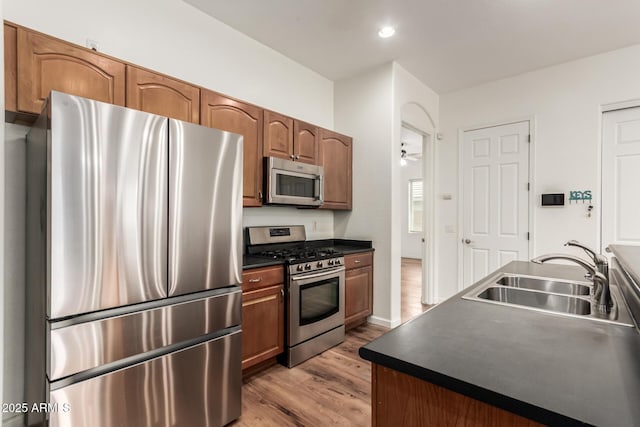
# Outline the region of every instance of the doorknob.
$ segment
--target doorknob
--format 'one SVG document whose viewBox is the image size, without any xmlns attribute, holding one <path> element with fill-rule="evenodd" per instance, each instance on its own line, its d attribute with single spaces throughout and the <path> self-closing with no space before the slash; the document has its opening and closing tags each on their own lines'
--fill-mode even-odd
<svg viewBox="0 0 640 427">
<path fill-rule="evenodd" d="M 470 244 L 473 242 L 470 239 L 466 238 L 467 239 L 462 239 L 462 243 L 466 244 Z"/>
</svg>

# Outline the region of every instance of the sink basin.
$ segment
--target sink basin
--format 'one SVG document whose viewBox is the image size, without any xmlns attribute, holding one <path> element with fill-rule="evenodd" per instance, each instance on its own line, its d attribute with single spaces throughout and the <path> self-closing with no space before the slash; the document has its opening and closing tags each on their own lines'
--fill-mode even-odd
<svg viewBox="0 0 640 427">
<path fill-rule="evenodd" d="M 538 309 L 577 315 L 587 315 L 591 314 L 591 305 L 589 300 L 563 295 L 540 292 L 535 292 L 508 287 L 489 287 L 476 296 L 479 298 L 504 303 L 525 306 Z"/>
<path fill-rule="evenodd" d="M 590 295 L 591 287 L 587 285 L 563 281 L 559 281 L 543 278 L 537 278 L 525 276 L 504 276 L 496 282 L 499 285 L 506 286 L 512 288 L 521 288 L 553 293 L 569 295 Z"/>
<path fill-rule="evenodd" d="M 590 292 L 592 287 L 584 282 L 549 277 L 521 275 L 499 271 L 483 280 L 461 297 L 467 300 L 505 306 L 545 313 L 616 324 L 633 327 L 634 323 L 624 304 L 619 304 L 622 298 L 616 285 L 610 287 L 614 304 L 609 312 L 602 312 L 592 304 Z"/>
</svg>

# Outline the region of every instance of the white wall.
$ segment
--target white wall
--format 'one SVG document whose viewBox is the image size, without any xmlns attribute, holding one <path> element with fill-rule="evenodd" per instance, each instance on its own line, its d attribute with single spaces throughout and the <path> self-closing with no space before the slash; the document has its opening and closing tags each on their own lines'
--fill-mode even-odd
<svg viewBox="0 0 640 427">
<path fill-rule="evenodd" d="M 437 185 L 435 180 L 436 164 L 431 164 L 430 159 L 436 159 L 437 148 L 433 138 L 439 125 L 439 96 L 432 90 L 396 63 L 393 63 L 393 104 L 392 129 L 394 153 L 397 157 L 397 149 L 401 142 L 401 130 L 403 121 L 426 134 L 426 143 L 423 149 L 423 182 L 425 198 L 424 211 L 428 221 L 428 226 L 424 233 L 427 240 L 431 237 L 434 247 L 427 245 L 423 261 L 428 275 L 425 279 L 437 284 L 438 276 L 435 248 L 437 244 L 436 236 L 431 235 L 430 230 L 437 222 L 437 217 L 428 214 L 434 201 L 429 196 Z M 400 255 L 402 230 L 400 226 L 403 209 L 401 185 L 401 167 L 398 161 L 391 161 L 393 190 L 391 196 L 392 224 L 394 224 L 392 231 L 391 250 L 392 256 L 391 260 L 392 278 L 391 292 L 392 304 L 392 324 L 399 324 L 401 317 L 401 259 Z M 423 298 L 429 299 L 430 304 L 436 297 L 437 293 L 429 292 L 423 292 Z"/>
<path fill-rule="evenodd" d="M 401 196 L 401 206 L 402 210 L 401 215 L 401 257 L 420 259 L 422 258 L 422 244 L 421 246 L 422 233 L 410 233 L 408 229 L 409 223 L 409 180 L 422 179 L 423 173 L 423 162 L 421 161 L 408 161 L 406 165 L 401 168 L 400 188 L 398 190 Z"/>
<path fill-rule="evenodd" d="M 463 128 L 533 116 L 535 120 L 532 152 L 534 162 L 532 191 L 538 196 L 544 192 L 567 192 L 571 190 L 589 190 L 593 191 L 595 211 L 599 213 L 600 205 L 599 171 L 602 105 L 640 98 L 640 45 L 631 47 L 547 68 L 441 96 L 442 131 L 445 137 L 440 149 L 439 191 L 454 194 L 454 203 L 440 202 L 438 214 L 442 221 L 439 225 L 440 293 L 448 297 L 458 289 L 458 235 L 445 233 L 445 225 L 456 227 L 458 214 L 458 131 Z M 532 232 L 534 251 L 531 256 L 549 252 L 568 251 L 562 245 L 567 239 L 577 239 L 590 246 L 599 247 L 599 214 L 587 218 L 585 205 L 576 204 L 557 209 L 531 207 L 534 224 Z"/>
<path fill-rule="evenodd" d="M 353 212 L 336 212 L 334 216 L 336 237 L 345 236 L 351 238 L 371 239 L 376 250 L 374 258 L 374 302 L 372 322 L 394 327 L 400 323 L 400 292 L 401 224 L 401 173 L 398 158 L 399 153 L 402 107 L 409 103 L 418 103 L 425 113 L 424 118 L 428 123 L 410 123 L 426 133 L 433 133 L 438 115 L 438 96 L 431 90 L 395 63 L 389 63 L 368 71 L 358 76 L 335 82 L 335 122 L 336 130 L 353 136 Z"/>
<path fill-rule="evenodd" d="M 259 208 L 243 208 L 243 227 L 256 226 L 300 225 L 304 225 L 308 240 L 329 239 L 334 237 L 334 216 L 333 211 L 329 210 L 311 209 L 299 209 L 291 207 L 265 206 Z"/>
<path fill-rule="evenodd" d="M 353 137 L 353 199 L 351 212 L 336 212 L 334 216 L 336 237 L 371 239 L 375 249 L 374 266 L 373 322 L 385 325 L 391 325 L 391 208 L 390 204 L 392 187 L 391 170 L 391 156 L 397 157 L 397 150 L 392 150 L 392 123 L 393 111 L 392 88 L 392 64 L 388 63 L 355 77 L 335 82 L 335 122 L 336 130 Z"/>
<path fill-rule="evenodd" d="M 5 19 L 83 46 L 88 38 L 99 42 L 99 50 L 107 54 L 264 107 L 328 128 L 333 127 L 333 82 L 323 77 L 179 0 L 112 0 L 108 1 L 92 0 L 3 0 Z"/>
</svg>

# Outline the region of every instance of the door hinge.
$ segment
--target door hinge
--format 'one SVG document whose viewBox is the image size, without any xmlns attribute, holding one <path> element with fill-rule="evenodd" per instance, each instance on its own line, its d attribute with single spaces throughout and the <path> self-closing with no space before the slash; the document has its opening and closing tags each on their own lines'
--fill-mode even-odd
<svg viewBox="0 0 640 427">
<path fill-rule="evenodd" d="M 527 191 L 530 191 L 530 184 L 528 181 L 527 186 Z"/>
<path fill-rule="evenodd" d="M 526 235 L 528 242 L 530 239 L 530 232 L 527 232 Z"/>
<path fill-rule="evenodd" d="M 529 135 L 531 134 L 527 135 L 527 142 L 530 143 L 531 143 L 531 135 Z"/>
</svg>

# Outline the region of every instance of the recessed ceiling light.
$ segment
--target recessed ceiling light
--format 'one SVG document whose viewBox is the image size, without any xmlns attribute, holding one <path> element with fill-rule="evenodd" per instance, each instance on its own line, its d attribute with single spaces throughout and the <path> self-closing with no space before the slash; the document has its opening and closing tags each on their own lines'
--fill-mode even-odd
<svg viewBox="0 0 640 427">
<path fill-rule="evenodd" d="M 381 28 L 378 33 L 379 37 L 383 38 L 387 38 L 393 36 L 395 33 L 395 29 L 391 26 L 386 26 L 382 28 Z"/>
</svg>

